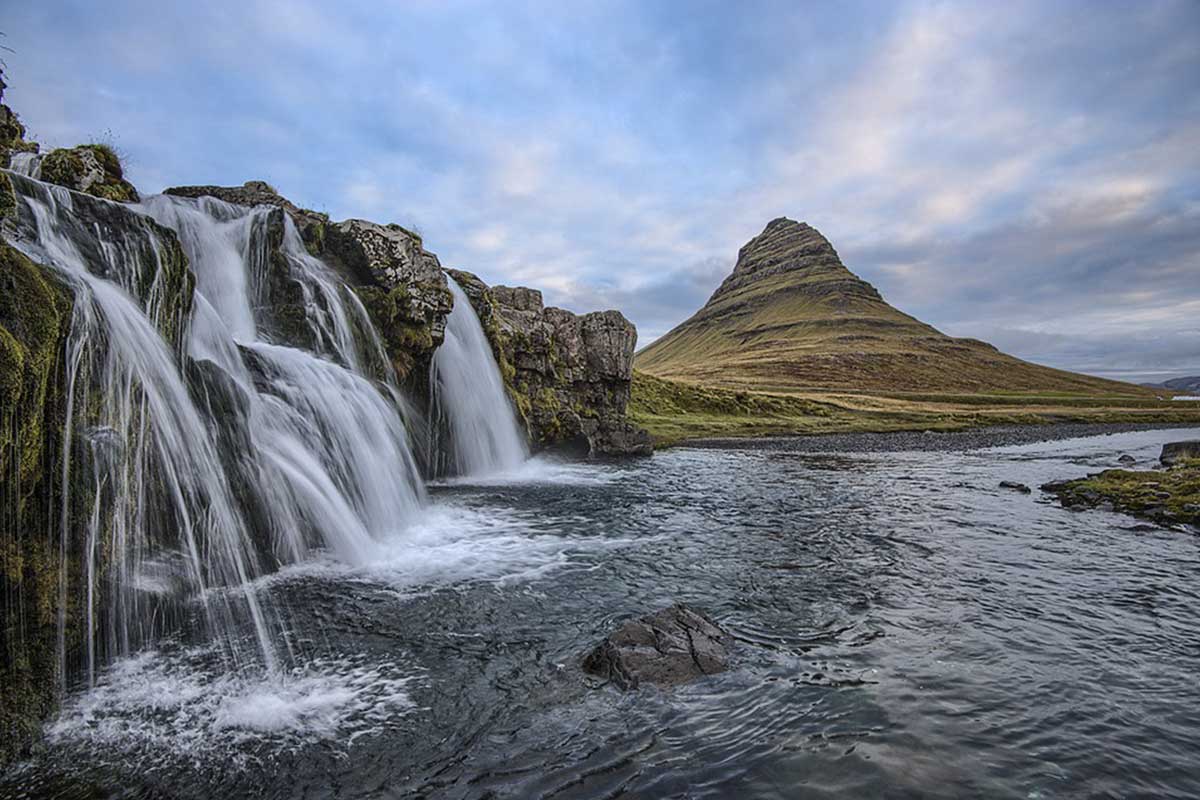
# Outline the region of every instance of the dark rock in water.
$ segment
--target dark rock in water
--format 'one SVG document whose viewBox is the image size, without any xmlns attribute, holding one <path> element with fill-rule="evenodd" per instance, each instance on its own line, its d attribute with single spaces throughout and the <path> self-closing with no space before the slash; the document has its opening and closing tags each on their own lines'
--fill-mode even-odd
<svg viewBox="0 0 1200 800">
<path fill-rule="evenodd" d="M 1170 466 L 1186 459 L 1200 459 L 1200 440 L 1188 440 L 1164 444 L 1160 457 L 1160 462 L 1166 466 Z"/>
<path fill-rule="evenodd" d="M 1136 459 L 1128 454 L 1123 454 L 1117 459 L 1119 463 L 1127 465 L 1131 465 L 1136 463 Z"/>
<path fill-rule="evenodd" d="M 582 666 L 585 671 L 608 679 L 623 689 L 635 689 L 643 682 L 661 686 L 673 686 L 728 669 L 730 637 L 717 624 L 697 610 L 680 603 L 652 614 L 625 623 L 585 656 Z"/>
<path fill-rule="evenodd" d="M 999 487 L 1016 491 L 1027 494 L 1032 492 L 1031 491 L 1030 487 L 1022 483 L 1004 480 L 999 483 Z"/>
</svg>

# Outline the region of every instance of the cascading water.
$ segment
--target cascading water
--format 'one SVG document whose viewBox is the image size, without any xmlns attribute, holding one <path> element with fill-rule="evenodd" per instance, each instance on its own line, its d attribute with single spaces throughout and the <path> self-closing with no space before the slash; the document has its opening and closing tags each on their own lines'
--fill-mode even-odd
<svg viewBox="0 0 1200 800">
<path fill-rule="evenodd" d="M 376 541 L 401 530 L 422 505 L 424 495 L 400 413 L 402 405 L 376 333 L 358 300 L 306 251 L 289 218 L 277 209 L 237 207 L 209 198 L 152 197 L 136 208 L 80 196 L 12 172 L 10 177 L 20 201 L 14 244 L 30 257 L 57 270 L 76 298 L 66 356 L 67 406 L 63 448 L 62 585 L 59 601 L 60 658 L 67 656 L 67 563 L 83 569 L 84 674 L 93 682 L 98 664 L 151 642 L 202 608 L 209 634 L 237 664 L 250 663 L 245 636 L 257 642 L 257 661 L 274 672 L 280 644 L 292 650 L 281 615 L 253 589 L 255 576 L 323 547 L 353 565 L 370 561 Z M 302 350 L 271 317 L 270 286 L 282 281 L 297 289 L 303 311 Z M 176 232 L 196 280 L 194 294 L 183 263 L 169 267 L 170 235 L 153 221 Z M 59 674 L 63 686 L 74 667 L 64 661 Z"/>
<path fill-rule="evenodd" d="M 25 176 L 40 179 L 41 162 L 42 156 L 36 153 L 19 152 L 11 155 L 10 165 L 9 169 L 14 172 Z"/>
<path fill-rule="evenodd" d="M 452 471 L 464 476 L 480 476 L 516 469 L 528 458 L 528 452 L 489 342 L 467 295 L 453 279 L 447 277 L 454 304 L 447 322 L 444 344 L 435 352 L 431 372 L 432 407 L 434 411 L 435 431 L 444 431 L 449 437 L 454 462 Z M 443 454 L 443 449 L 435 449 L 435 455 Z"/>
</svg>

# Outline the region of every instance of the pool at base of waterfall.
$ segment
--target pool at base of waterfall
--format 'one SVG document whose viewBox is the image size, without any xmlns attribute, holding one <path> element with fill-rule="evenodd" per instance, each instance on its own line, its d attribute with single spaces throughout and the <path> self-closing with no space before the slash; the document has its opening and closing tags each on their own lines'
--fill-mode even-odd
<svg viewBox="0 0 1200 800">
<path fill-rule="evenodd" d="M 73 693 L 32 760 L 12 766 L 0 781 L 0 796 L 83 798 L 567 798 L 1200 796 L 1200 647 L 1200 538 L 1103 511 L 1069 512 L 1044 494 L 1004 491 L 999 481 L 1039 484 L 1114 466 L 1124 453 L 1151 467 L 1162 444 L 1195 432 L 1148 431 L 961 452 L 801 452 L 782 447 L 678 448 L 639 461 L 585 464 L 537 461 L 486 481 L 454 480 L 433 484 L 429 509 L 357 566 L 322 551 L 256 583 L 287 616 L 286 667 L 269 677 L 251 667 L 231 668 L 206 644 L 171 640 L 106 667 L 94 688 Z M 700 608 L 728 629 L 735 641 L 730 670 L 669 690 L 602 687 L 580 670 L 580 655 L 625 620 L 678 601 Z"/>
</svg>

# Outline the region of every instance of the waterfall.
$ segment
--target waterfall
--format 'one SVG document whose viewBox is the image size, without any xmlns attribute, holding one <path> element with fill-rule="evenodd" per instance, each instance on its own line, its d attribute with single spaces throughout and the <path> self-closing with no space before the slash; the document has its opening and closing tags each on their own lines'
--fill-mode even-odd
<svg viewBox="0 0 1200 800">
<path fill-rule="evenodd" d="M 40 179 L 41 164 L 42 156 L 36 153 L 18 152 L 11 155 L 9 169 L 14 172 L 25 176 Z"/>
<path fill-rule="evenodd" d="M 449 287 L 453 297 L 453 307 L 447 322 L 444 344 L 434 354 L 431 372 L 431 387 L 436 430 L 446 429 L 454 462 L 454 471 L 464 476 L 479 476 L 514 469 L 526 460 L 528 452 L 489 342 L 468 297 L 460 286 L 448 276 Z"/>
<path fill-rule="evenodd" d="M 29 257 L 54 269 L 74 292 L 74 309 L 66 350 L 67 405 L 63 441 L 59 622 L 60 682 L 77 667 L 93 682 L 97 666 L 185 625 L 199 606 L 204 629 L 236 664 L 253 658 L 273 673 L 289 644 L 282 614 L 255 590 L 254 577 L 324 547 L 353 565 L 370 561 L 376 542 L 401 530 L 424 504 L 424 492 L 407 439 L 401 401 L 377 335 L 357 297 L 306 250 L 289 217 L 278 209 L 238 207 L 210 198 L 151 197 L 139 206 L 120 206 L 8 173 L 19 198 L 13 243 Z M 301 328 L 293 331 L 272 318 L 271 290 L 283 280 L 293 290 L 303 310 Z M 180 317 L 190 282 L 182 263 L 172 266 L 170 238 L 160 225 L 175 231 L 195 277 L 190 315 Z M 66 628 L 83 626 L 82 664 L 66 664 Z M 67 598 L 68 566 L 77 564 L 84 588 L 78 602 Z M 81 620 L 65 618 L 77 607 Z"/>
</svg>

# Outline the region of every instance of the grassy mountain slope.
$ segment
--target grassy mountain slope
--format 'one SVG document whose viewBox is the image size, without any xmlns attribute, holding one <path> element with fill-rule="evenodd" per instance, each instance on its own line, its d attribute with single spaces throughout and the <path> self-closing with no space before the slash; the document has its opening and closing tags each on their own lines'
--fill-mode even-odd
<svg viewBox="0 0 1200 800">
<path fill-rule="evenodd" d="M 829 241 L 811 226 L 780 217 L 741 249 L 733 272 L 695 315 L 637 354 L 636 367 L 649 375 L 706 386 L 774 392 L 819 391 L 855 391 L 901 393 L 1060 393 L 1069 395 L 1152 396 L 1151 389 L 1063 371 L 1022 361 L 978 340 L 950 337 L 887 304 L 875 288 L 846 269 Z"/>
</svg>

